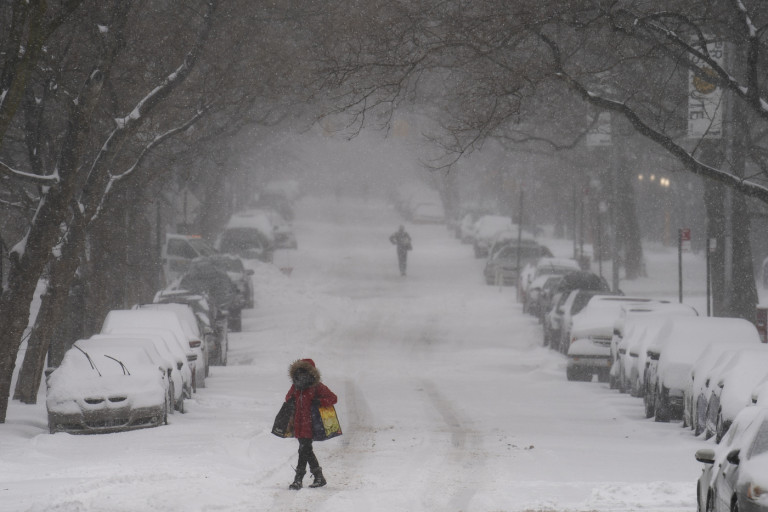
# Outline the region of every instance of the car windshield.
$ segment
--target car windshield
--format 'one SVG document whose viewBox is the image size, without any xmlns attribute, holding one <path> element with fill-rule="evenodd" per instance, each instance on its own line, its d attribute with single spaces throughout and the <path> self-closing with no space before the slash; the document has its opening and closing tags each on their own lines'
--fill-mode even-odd
<svg viewBox="0 0 768 512">
<path fill-rule="evenodd" d="M 586 292 L 578 292 L 573 302 L 571 309 L 571 314 L 573 315 L 579 313 L 588 304 L 590 300 L 595 294 Z"/>
<path fill-rule="evenodd" d="M 250 249 L 262 249 L 266 244 L 263 234 L 258 229 L 244 228 L 230 228 L 223 233 L 221 240 L 221 252 L 231 252 L 236 253 Z"/>
</svg>

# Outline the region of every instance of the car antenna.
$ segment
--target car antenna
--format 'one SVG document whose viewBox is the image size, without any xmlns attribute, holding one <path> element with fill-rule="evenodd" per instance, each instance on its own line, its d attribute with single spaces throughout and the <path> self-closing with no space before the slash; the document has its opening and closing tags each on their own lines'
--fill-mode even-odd
<svg viewBox="0 0 768 512">
<path fill-rule="evenodd" d="M 92 368 L 92 369 L 96 370 L 100 377 L 102 376 L 102 375 L 96 366 L 89 354 L 85 351 L 75 344 L 72 345 L 85 355 L 89 362 Z"/>
</svg>

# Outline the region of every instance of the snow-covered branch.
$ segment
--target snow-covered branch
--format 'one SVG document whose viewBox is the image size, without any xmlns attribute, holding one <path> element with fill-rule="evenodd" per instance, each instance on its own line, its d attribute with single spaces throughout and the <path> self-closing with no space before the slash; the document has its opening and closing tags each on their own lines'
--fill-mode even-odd
<svg viewBox="0 0 768 512">
<path fill-rule="evenodd" d="M 133 175 L 152 150 L 174 136 L 185 131 L 206 114 L 207 108 L 202 108 L 197 111 L 195 115 L 181 125 L 167 131 L 157 136 L 149 143 L 144 147 L 136 160 L 128 169 L 118 174 L 111 174 L 103 194 L 99 205 L 89 221 L 92 221 L 98 218 L 103 210 L 111 194 L 114 187 L 121 181 Z"/>
<path fill-rule="evenodd" d="M 34 184 L 41 185 L 53 185 L 59 182 L 58 172 L 50 175 L 40 175 L 23 171 L 16 169 L 1 161 L 0 162 L 0 174 Z"/>
<path fill-rule="evenodd" d="M 752 197 L 768 204 L 768 188 L 705 164 L 700 161 L 681 145 L 668 135 L 654 128 L 642 119 L 635 110 L 625 103 L 609 99 L 589 89 L 565 71 L 562 61 L 562 54 L 558 44 L 544 34 L 538 34 L 543 42 L 550 48 L 557 71 L 555 76 L 589 103 L 603 110 L 614 112 L 623 116 L 630 122 L 637 132 L 661 146 L 679 161 L 690 171 L 697 175 L 712 179 L 736 190 L 747 196 Z"/>
</svg>

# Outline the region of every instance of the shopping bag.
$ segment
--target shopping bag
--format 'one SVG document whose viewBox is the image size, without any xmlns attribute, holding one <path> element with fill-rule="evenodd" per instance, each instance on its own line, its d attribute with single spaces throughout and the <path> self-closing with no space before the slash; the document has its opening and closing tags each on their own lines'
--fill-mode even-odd
<svg viewBox="0 0 768 512">
<path fill-rule="evenodd" d="M 311 409 L 311 414 L 313 437 L 313 441 L 322 441 L 342 435 L 341 429 L 337 415 L 334 406 L 321 406 L 313 405 Z"/>
<path fill-rule="evenodd" d="M 279 437 L 286 438 L 294 437 L 293 429 L 295 406 L 294 402 L 292 400 L 288 402 L 284 402 L 274 421 L 272 432 L 275 435 Z"/>
</svg>

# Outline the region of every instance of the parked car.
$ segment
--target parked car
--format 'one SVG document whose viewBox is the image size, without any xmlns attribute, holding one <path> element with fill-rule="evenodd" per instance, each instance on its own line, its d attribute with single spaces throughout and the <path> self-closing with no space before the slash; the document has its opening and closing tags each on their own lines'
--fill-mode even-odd
<svg viewBox="0 0 768 512">
<path fill-rule="evenodd" d="M 687 385 L 693 365 L 710 343 L 716 340 L 752 336 L 756 331 L 755 326 L 746 320 L 734 318 L 692 317 L 690 318 L 675 318 L 667 321 L 656 342 L 648 348 L 648 355 L 650 360 L 645 379 L 646 391 L 644 398 L 647 417 L 651 410 L 656 421 L 668 421 L 674 418 L 682 419 L 683 409 L 683 392 Z"/>
<path fill-rule="evenodd" d="M 442 204 L 435 202 L 428 202 L 424 203 L 418 203 L 413 206 L 411 214 L 411 221 L 418 224 L 429 223 L 441 223 L 445 222 L 445 213 Z"/>
<path fill-rule="evenodd" d="M 275 249 L 297 249 L 298 245 L 292 224 L 276 211 L 274 210 L 265 210 L 263 211 L 272 225 L 272 231 Z"/>
<path fill-rule="evenodd" d="M 718 445 L 699 449 L 695 455 L 697 461 L 705 465 L 697 483 L 697 500 L 699 512 L 768 511 L 768 473 L 765 469 L 768 465 L 768 410 L 761 407 L 746 407 L 738 414 L 723 441 Z"/>
<path fill-rule="evenodd" d="M 209 374 L 208 363 L 208 355 L 205 349 L 204 336 L 204 330 L 194 312 L 187 304 L 167 304 L 151 303 L 146 304 L 135 305 L 133 309 L 143 311 L 169 311 L 175 315 L 182 330 L 182 333 L 193 353 L 197 356 L 196 363 L 196 379 L 195 384 L 196 388 L 205 388 L 205 377 Z"/>
<path fill-rule="evenodd" d="M 169 284 L 186 272 L 190 266 L 192 261 L 197 258 L 211 256 L 216 254 L 216 250 L 203 240 L 201 236 L 197 235 L 187 235 L 167 233 L 161 251 L 163 273 L 166 284 Z"/>
<path fill-rule="evenodd" d="M 544 255 L 548 253 L 548 249 L 533 240 L 525 239 L 518 241 L 510 242 L 505 244 L 491 253 L 484 267 L 484 275 L 486 284 L 491 285 L 495 284 L 512 285 L 517 285 L 519 271 L 527 264 L 535 262 Z"/>
<path fill-rule="evenodd" d="M 217 307 L 216 303 L 208 299 L 206 294 L 201 294 L 184 290 L 166 289 L 157 293 L 153 299 L 153 303 L 176 303 L 185 304 L 191 307 L 202 324 L 206 342 L 206 351 L 208 355 L 209 365 L 226 365 L 228 352 L 228 321 L 226 312 Z"/>
<path fill-rule="evenodd" d="M 163 343 L 149 336 L 116 334 L 118 335 L 96 334 L 88 339 L 102 342 L 109 346 L 119 346 L 126 345 L 142 347 L 157 363 L 165 369 L 169 380 L 169 402 L 172 406 L 168 412 L 172 413 L 175 411 L 184 412 L 185 389 L 188 385 L 182 372 L 182 368 L 173 355 L 167 349 Z"/>
<path fill-rule="evenodd" d="M 545 305 L 548 301 L 548 296 L 557 285 L 563 276 L 561 275 L 542 275 L 532 281 L 523 300 L 523 310 L 524 312 L 541 319 Z"/>
<path fill-rule="evenodd" d="M 269 263 L 273 261 L 275 246 L 274 227 L 267 214 L 259 210 L 254 210 L 232 216 L 215 242 L 214 246 L 219 252 L 235 254 L 246 259 L 256 259 L 260 261 Z"/>
<path fill-rule="evenodd" d="M 226 271 L 211 262 L 201 262 L 193 265 L 182 277 L 178 282 L 176 289 L 183 290 L 199 294 L 204 294 L 215 303 L 217 307 L 227 315 L 229 329 L 236 332 L 240 331 L 242 327 L 241 314 L 244 303 L 237 287 L 232 281 Z"/>
<path fill-rule="evenodd" d="M 593 290 L 577 289 L 562 293 L 559 303 L 548 313 L 545 323 L 545 345 L 547 344 L 553 349 L 564 353 L 567 351 L 567 347 L 562 341 L 564 337 L 563 332 L 564 326 L 570 322 L 571 316 L 576 314 L 582 310 L 593 296 L 606 293 L 601 291 Z"/>
<path fill-rule="evenodd" d="M 473 225 L 472 236 L 474 254 L 476 258 L 488 258 L 490 249 L 499 234 L 505 231 L 512 231 L 514 227 L 509 217 L 496 215 L 484 215 L 477 220 Z"/>
<path fill-rule="evenodd" d="M 629 377 L 626 371 L 629 365 L 629 356 L 624 338 L 625 331 L 630 328 L 635 320 L 642 318 L 651 318 L 658 322 L 660 317 L 669 316 L 697 316 L 698 312 L 693 307 L 683 304 L 661 300 L 654 303 L 628 304 L 622 307 L 614 327 L 614 332 L 611 342 L 611 356 L 613 363 L 611 369 L 611 376 L 610 380 L 612 388 L 617 388 L 624 393 L 629 392 Z"/>
<path fill-rule="evenodd" d="M 647 320 L 642 326 L 628 334 L 627 345 L 627 351 L 629 355 L 628 366 L 625 370 L 629 380 L 629 392 L 631 396 L 636 397 L 644 398 L 646 390 L 645 379 L 647 375 L 647 369 L 649 365 L 648 347 L 657 342 L 658 337 L 665 324 L 671 317 Z M 648 417 L 652 417 L 652 413 Z"/>
<path fill-rule="evenodd" d="M 612 363 L 610 349 L 615 322 L 623 305 L 641 303 L 653 303 L 654 299 L 635 297 L 628 297 L 617 295 L 593 295 L 583 309 L 577 313 L 564 320 L 561 344 L 565 345 L 568 358 L 566 370 L 568 380 L 591 380 L 593 374 L 597 374 L 599 382 L 607 382 Z"/>
<path fill-rule="evenodd" d="M 768 376 L 768 346 L 761 344 L 753 347 L 737 350 L 724 367 L 722 372 L 715 382 L 710 386 L 710 396 L 707 407 L 706 431 L 710 437 L 714 435 L 718 444 L 740 410 L 752 404 L 752 395 L 754 388 Z"/>
<path fill-rule="evenodd" d="M 75 434 L 116 432 L 157 426 L 167 423 L 167 417 L 170 409 L 168 388 L 169 382 L 166 370 L 141 346 L 116 346 L 95 340 L 77 340 L 65 354 L 59 367 L 47 376 L 47 392 L 46 403 L 49 432 L 66 432 Z"/>
<path fill-rule="evenodd" d="M 741 348 L 755 347 L 761 344 L 759 336 L 743 335 L 743 336 L 713 340 L 694 363 L 690 377 L 684 390 L 684 405 L 683 420 L 694 432 L 697 436 L 703 433 L 706 427 L 707 407 L 711 393 L 710 385 L 714 385 L 717 379 L 712 377 L 720 373 L 719 367 L 723 366 L 730 357 L 729 353 L 734 353 Z"/>
<path fill-rule="evenodd" d="M 107 315 L 102 325 L 101 334 L 156 334 L 168 350 L 176 356 L 177 360 L 182 362 L 182 372 L 187 366 L 193 393 L 197 386 L 197 371 L 204 372 L 202 362 L 199 369 L 196 364 L 198 356 L 190 345 L 182 327 L 176 315 L 169 311 L 112 310 Z M 192 397 L 190 392 L 187 397 Z"/>
<path fill-rule="evenodd" d="M 249 309 L 253 308 L 255 304 L 254 297 L 254 291 L 251 277 L 255 272 L 251 269 L 246 269 L 241 259 L 235 255 L 227 254 L 216 254 L 218 255 L 203 258 L 199 258 L 194 261 L 192 265 L 210 263 L 225 271 L 232 282 L 237 288 L 244 309 Z"/>
</svg>

